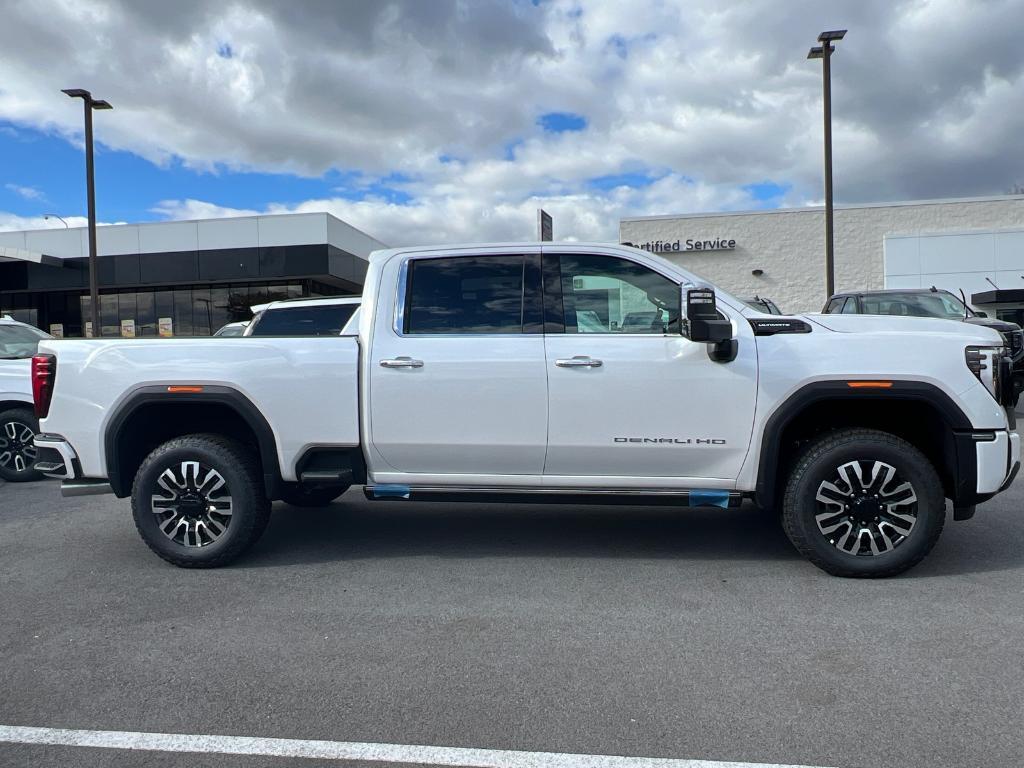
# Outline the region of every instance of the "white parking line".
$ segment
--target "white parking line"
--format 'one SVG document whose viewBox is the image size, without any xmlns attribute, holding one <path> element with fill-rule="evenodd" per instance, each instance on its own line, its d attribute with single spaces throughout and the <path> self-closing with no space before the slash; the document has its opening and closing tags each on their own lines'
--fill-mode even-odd
<svg viewBox="0 0 1024 768">
<path fill-rule="evenodd" d="M 519 751 L 393 744 L 209 735 L 171 734 L 119 731 L 84 730 L 0 725 L 0 743 L 85 747 L 166 752 L 204 753 L 379 762 L 444 766 L 456 768 L 813 768 L 817 767 L 759 763 Z"/>
</svg>

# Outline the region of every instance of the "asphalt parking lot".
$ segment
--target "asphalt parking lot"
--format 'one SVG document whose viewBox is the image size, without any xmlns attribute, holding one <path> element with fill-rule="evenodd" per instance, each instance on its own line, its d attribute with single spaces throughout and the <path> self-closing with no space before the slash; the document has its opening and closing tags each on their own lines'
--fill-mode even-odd
<svg viewBox="0 0 1024 768">
<path fill-rule="evenodd" d="M 106 496 L 64 500 L 53 482 L 0 486 L 0 650 L 0 725 L 248 736 L 877 768 L 979 765 L 1017 767 L 1024 763 L 1024 485 L 1020 482 L 965 523 L 950 523 L 931 558 L 904 577 L 879 582 L 832 579 L 797 557 L 773 518 L 751 508 L 678 512 L 665 508 L 597 508 L 369 503 L 356 491 L 326 509 L 300 510 L 278 505 L 266 535 L 250 555 L 232 568 L 185 572 L 153 557 L 135 533 L 126 502 Z M 255 766 L 311 765 L 305 760 L 0 744 L 0 766 Z"/>
</svg>

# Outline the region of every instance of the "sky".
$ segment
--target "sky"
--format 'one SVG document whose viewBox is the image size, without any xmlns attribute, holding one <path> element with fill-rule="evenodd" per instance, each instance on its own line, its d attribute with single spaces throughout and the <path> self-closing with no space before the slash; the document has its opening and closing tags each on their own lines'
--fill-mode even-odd
<svg viewBox="0 0 1024 768">
<path fill-rule="evenodd" d="M 784 207 L 821 203 L 822 193 L 821 62 L 805 59 L 820 30 L 848 28 L 833 58 L 834 165 L 836 202 L 849 203 L 1005 194 L 1024 184 L 1024 0 L 631 0 L 627 3 L 578 0 L 217 0 L 0 0 L 0 229 L 63 226 L 51 213 L 80 226 L 86 213 L 81 101 L 63 96 L 61 88 L 86 88 L 115 107 L 95 114 L 97 209 L 100 222 L 132 222 L 297 211 L 327 211 L 391 245 L 536 239 L 536 209 L 552 213 L 556 239 L 613 241 L 624 216 Z"/>
</svg>

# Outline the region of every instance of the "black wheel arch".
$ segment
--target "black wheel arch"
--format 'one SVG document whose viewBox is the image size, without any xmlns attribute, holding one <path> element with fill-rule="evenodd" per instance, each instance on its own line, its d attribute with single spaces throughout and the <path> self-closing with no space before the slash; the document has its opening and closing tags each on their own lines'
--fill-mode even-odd
<svg viewBox="0 0 1024 768">
<path fill-rule="evenodd" d="M 777 503 L 782 483 L 780 476 L 788 465 L 794 443 L 824 407 L 833 404 L 851 412 L 848 417 L 854 419 L 865 414 L 876 414 L 875 423 L 859 424 L 855 421 L 844 421 L 842 409 L 820 425 L 823 430 L 843 426 L 870 426 L 886 430 L 884 413 L 897 405 L 908 414 L 900 422 L 908 422 L 911 415 L 929 414 L 931 418 L 927 423 L 910 425 L 921 433 L 929 432 L 938 440 L 938 444 L 918 445 L 934 463 L 943 480 L 944 490 L 956 507 L 965 508 L 981 502 L 988 497 L 977 493 L 976 441 L 992 433 L 975 429 L 962 409 L 940 388 L 927 382 L 892 380 L 891 385 L 883 388 L 851 388 L 846 379 L 814 382 L 801 387 L 782 403 L 766 421 L 761 441 L 755 495 L 756 504 L 769 509 Z M 891 423 L 886 431 L 907 438 L 906 424 Z"/>
<path fill-rule="evenodd" d="M 282 478 L 274 434 L 264 415 L 244 394 L 230 387 L 203 385 L 200 391 L 172 391 L 169 384 L 140 387 L 119 404 L 108 423 L 104 437 L 104 448 L 109 482 L 116 496 L 124 498 L 130 495 L 134 476 L 149 450 L 165 440 L 195 431 L 206 432 L 210 429 L 195 429 L 190 426 L 191 417 L 215 413 L 230 424 L 235 437 L 255 444 L 260 460 L 265 488 L 269 498 L 276 498 L 280 492 Z M 146 421 L 156 437 L 155 443 L 134 432 L 146 426 Z"/>
</svg>

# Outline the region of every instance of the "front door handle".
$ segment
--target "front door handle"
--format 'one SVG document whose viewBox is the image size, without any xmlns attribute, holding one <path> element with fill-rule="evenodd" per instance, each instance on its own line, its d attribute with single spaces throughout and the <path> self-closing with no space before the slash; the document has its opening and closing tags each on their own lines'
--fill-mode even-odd
<svg viewBox="0 0 1024 768">
<path fill-rule="evenodd" d="M 380 360 L 380 366 L 387 368 L 421 368 L 425 365 L 422 360 L 418 360 L 405 356 L 401 356 L 393 359 L 384 359 Z"/>
<path fill-rule="evenodd" d="M 600 367 L 604 364 L 600 359 L 594 359 L 588 356 L 575 356 L 568 359 L 556 359 L 555 364 L 558 367 L 589 367 L 593 368 Z"/>
</svg>

